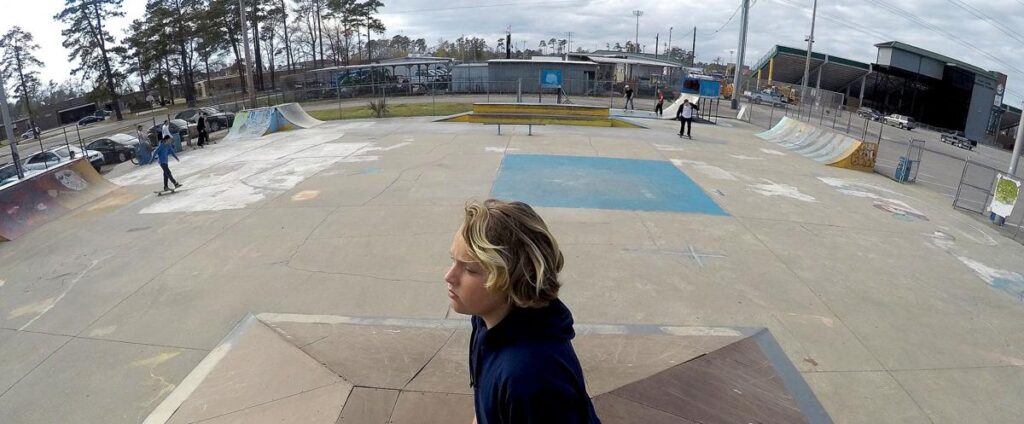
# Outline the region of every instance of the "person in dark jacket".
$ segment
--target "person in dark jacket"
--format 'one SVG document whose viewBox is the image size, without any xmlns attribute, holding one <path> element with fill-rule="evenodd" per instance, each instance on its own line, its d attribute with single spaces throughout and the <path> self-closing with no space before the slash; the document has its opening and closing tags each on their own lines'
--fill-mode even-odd
<svg viewBox="0 0 1024 424">
<path fill-rule="evenodd" d="M 656 95 L 657 95 L 657 103 L 655 107 L 655 112 L 658 117 L 662 117 L 663 113 L 664 93 L 658 88 Z"/>
<path fill-rule="evenodd" d="M 677 109 L 677 118 L 681 123 L 680 130 L 678 135 L 681 137 L 693 138 L 691 136 L 692 122 L 699 109 L 697 105 L 689 101 L 689 99 L 684 99 L 683 104 Z"/>
<path fill-rule="evenodd" d="M 177 162 L 181 160 L 176 156 L 172 144 L 172 140 L 169 135 L 165 135 L 161 144 L 153 153 L 152 159 L 159 159 L 159 164 L 163 172 L 163 191 L 171 191 L 168 185 L 168 181 L 173 183 L 175 189 L 181 186 L 173 177 L 168 166 L 168 157 L 173 156 Z"/>
<path fill-rule="evenodd" d="M 539 215 L 528 204 L 490 199 L 482 203 L 472 202 L 466 205 L 464 223 L 455 235 L 451 249 L 452 265 L 445 276 L 450 304 L 455 312 L 471 316 L 472 329 L 469 354 L 470 383 L 474 390 L 475 422 L 481 424 L 520 423 L 600 423 L 587 392 L 582 369 L 571 343 L 575 335 L 572 314 L 557 296 L 560 285 L 558 274 L 563 265 L 563 258 L 556 241 Z"/>
<path fill-rule="evenodd" d="M 208 134 L 206 130 L 206 119 L 204 113 L 200 112 L 197 120 L 198 142 L 198 146 L 203 149 L 208 141 Z"/>
</svg>

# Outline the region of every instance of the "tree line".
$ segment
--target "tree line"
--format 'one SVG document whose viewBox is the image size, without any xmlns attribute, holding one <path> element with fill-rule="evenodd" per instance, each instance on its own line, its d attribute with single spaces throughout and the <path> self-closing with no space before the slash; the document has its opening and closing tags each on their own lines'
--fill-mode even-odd
<svg viewBox="0 0 1024 424">
<path fill-rule="evenodd" d="M 378 16 L 384 2 L 377 0 L 245 0 L 246 9 L 242 12 L 239 0 L 147 0 L 143 16 L 133 20 L 123 34 L 113 34 L 109 25 L 112 19 L 124 17 L 123 0 L 66 0 L 63 9 L 52 18 L 59 23 L 69 62 L 74 64 L 72 75 L 93 84 L 88 94 L 93 100 L 111 103 L 116 119 L 122 119 L 120 96 L 138 90 L 174 100 L 176 86 L 189 107 L 197 102 L 196 82 L 206 80 L 208 88 L 214 75 L 235 73 L 245 91 L 245 50 L 240 19 L 245 19 L 253 57 L 255 90 L 275 89 L 276 73 L 280 71 L 366 63 L 375 60 L 421 53 L 471 62 L 505 57 L 506 47 L 516 59 L 538 55 L 570 53 L 569 40 L 553 38 L 540 41 L 534 51 L 521 41 L 505 46 L 505 38 L 496 39 L 493 44 L 478 36 L 463 36 L 451 41 L 439 38 L 432 47 L 422 38 L 412 38 L 401 34 L 382 39 L 386 27 Z M 39 105 L 50 104 L 83 95 L 83 90 L 70 82 L 41 84 L 38 71 L 45 64 L 37 58 L 38 47 L 31 33 L 15 26 L 0 38 L 0 83 L 11 84 L 15 106 L 33 119 Z M 668 56 L 685 60 L 685 52 L 675 47 Z M 630 41 L 624 48 L 618 43 L 609 50 L 636 51 Z"/>
</svg>

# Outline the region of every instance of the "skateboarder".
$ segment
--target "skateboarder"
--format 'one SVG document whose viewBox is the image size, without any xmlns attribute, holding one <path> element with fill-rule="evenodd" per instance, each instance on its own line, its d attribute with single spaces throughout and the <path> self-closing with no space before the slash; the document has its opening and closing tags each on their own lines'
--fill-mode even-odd
<svg viewBox="0 0 1024 424">
<path fill-rule="evenodd" d="M 168 156 L 173 156 L 177 162 L 181 160 L 174 154 L 174 150 L 171 137 L 168 135 L 163 138 L 162 142 L 160 145 L 153 153 L 152 159 L 159 158 L 159 164 L 163 172 L 163 191 L 166 192 L 171 191 L 168 185 L 168 180 L 173 183 L 175 189 L 181 186 L 173 177 L 168 166 Z"/>
<path fill-rule="evenodd" d="M 681 137 L 685 135 L 687 138 L 691 138 L 692 121 L 697 110 L 699 110 L 696 104 L 690 102 L 689 99 L 684 99 L 683 103 L 679 108 L 677 112 L 677 119 L 681 120 L 681 125 L 679 135 Z"/>
<path fill-rule="evenodd" d="M 657 91 L 657 103 L 655 108 L 655 112 L 657 116 L 661 117 L 663 114 L 663 110 L 664 96 L 663 92 L 659 89 Z"/>
<path fill-rule="evenodd" d="M 633 101 L 634 93 L 633 89 L 629 85 L 625 85 L 625 90 L 624 94 L 625 98 L 624 111 L 627 107 L 632 110 L 636 110 L 635 109 Z"/>
<path fill-rule="evenodd" d="M 529 205 L 519 202 L 506 202 L 492 199 L 481 203 L 473 202 L 466 205 L 464 222 L 454 237 L 451 249 L 452 264 L 445 277 L 450 305 L 455 312 L 471 316 L 472 329 L 469 353 L 470 382 L 474 392 L 475 422 L 481 424 L 512 423 L 600 423 L 587 393 L 582 368 L 571 344 L 574 334 L 572 314 L 558 298 L 559 276 L 564 260 L 557 243 L 544 222 Z"/>
</svg>

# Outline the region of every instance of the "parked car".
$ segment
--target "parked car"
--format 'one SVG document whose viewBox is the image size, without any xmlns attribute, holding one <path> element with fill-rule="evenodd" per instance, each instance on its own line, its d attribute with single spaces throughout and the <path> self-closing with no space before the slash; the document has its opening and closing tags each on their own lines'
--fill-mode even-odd
<svg viewBox="0 0 1024 424">
<path fill-rule="evenodd" d="M 138 142 L 136 137 L 126 134 L 115 134 L 108 137 L 98 139 L 86 145 L 86 149 L 100 152 L 103 155 L 105 164 L 111 164 L 124 162 L 130 159 L 134 156 L 136 147 L 135 146 Z"/>
<path fill-rule="evenodd" d="M 23 133 L 20 138 L 23 140 L 33 138 L 35 138 L 37 134 L 41 134 L 41 130 L 37 127 L 34 129 L 30 129 Z"/>
<path fill-rule="evenodd" d="M 2 166 L 0 166 L 0 186 L 3 186 L 18 180 L 17 171 L 16 167 L 12 164 L 5 164 Z"/>
<path fill-rule="evenodd" d="M 894 126 L 903 129 L 910 130 L 916 127 L 916 122 L 911 118 L 907 116 L 896 114 L 892 114 L 884 117 L 884 123 L 888 125 Z"/>
<path fill-rule="evenodd" d="M 881 113 L 871 108 L 867 107 L 860 107 L 857 111 L 858 116 L 867 119 L 874 121 L 879 121 L 882 117 Z"/>
<path fill-rule="evenodd" d="M 104 109 L 98 109 L 100 110 L 95 111 L 93 115 L 93 116 L 105 119 L 111 116 L 112 112 L 108 110 Z"/>
<path fill-rule="evenodd" d="M 947 143 L 960 148 L 971 150 L 977 145 L 977 142 L 956 134 L 942 134 L 940 138 L 942 142 Z"/>
<path fill-rule="evenodd" d="M 28 170 L 44 170 L 62 163 L 78 158 L 83 157 L 83 153 L 80 148 L 72 146 L 63 146 L 37 153 L 26 158 L 23 164 L 23 169 Z M 104 159 L 102 153 L 92 150 L 86 150 L 85 155 L 98 172 L 104 163 Z"/>
<path fill-rule="evenodd" d="M 207 131 L 211 133 L 230 127 L 233 123 L 235 115 L 234 113 L 220 111 L 211 107 L 199 107 L 201 108 L 188 109 L 179 113 L 174 118 L 184 120 L 190 123 L 197 123 L 200 111 L 206 115 L 207 127 Z"/>
<path fill-rule="evenodd" d="M 181 138 L 182 143 L 185 143 L 188 138 L 198 138 L 198 131 L 195 124 L 181 119 L 173 119 L 169 121 L 171 134 L 178 134 Z M 151 145 L 156 146 L 161 137 L 163 122 L 158 122 L 155 126 L 151 127 L 148 132 Z"/>
<path fill-rule="evenodd" d="M 83 118 L 81 118 L 78 122 L 78 126 L 86 126 L 92 123 L 104 121 L 104 118 L 95 116 L 87 116 Z"/>
</svg>

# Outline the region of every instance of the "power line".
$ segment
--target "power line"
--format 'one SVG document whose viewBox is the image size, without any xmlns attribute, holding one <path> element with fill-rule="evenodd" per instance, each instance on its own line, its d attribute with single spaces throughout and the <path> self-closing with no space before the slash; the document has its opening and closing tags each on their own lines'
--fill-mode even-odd
<svg viewBox="0 0 1024 424">
<path fill-rule="evenodd" d="M 1024 44 L 1024 39 L 1013 30 L 996 21 L 980 10 L 973 7 L 960 0 L 948 0 L 946 1 L 964 10 L 1002 32 L 1014 40 Z"/>
<path fill-rule="evenodd" d="M 976 51 L 994 61 L 1003 65 L 1018 74 L 1024 75 L 1024 71 L 1009 63 L 989 53 L 943 29 L 919 18 L 915 15 L 898 7 L 881 0 L 867 0 L 873 3 L 891 13 L 900 17 L 911 21 L 931 31 L 957 42 L 970 50 Z"/>
<path fill-rule="evenodd" d="M 716 30 L 710 33 L 699 33 L 703 37 L 709 37 L 714 35 L 718 33 L 724 29 L 728 24 L 732 22 L 736 15 L 742 8 L 742 4 L 740 4 L 734 11 L 727 21 L 720 27 Z"/>
<path fill-rule="evenodd" d="M 522 6 L 541 5 L 548 6 L 561 4 L 562 7 L 585 3 L 589 3 L 589 1 L 583 0 L 554 0 L 550 1 L 521 2 L 511 3 L 482 4 L 467 6 L 457 6 L 437 8 L 417 9 L 390 11 L 384 11 L 377 13 L 383 15 L 389 15 L 415 13 L 420 13 L 444 11 L 463 10 L 478 9 L 509 6 Z"/>
<path fill-rule="evenodd" d="M 867 28 L 854 25 L 843 19 L 834 17 L 819 10 L 816 14 L 820 17 L 835 23 L 839 24 L 862 34 L 870 36 L 880 40 L 891 38 L 884 34 L 867 29 Z M 795 4 L 787 0 L 772 0 L 781 5 L 803 11 L 806 10 L 803 5 Z"/>
</svg>

